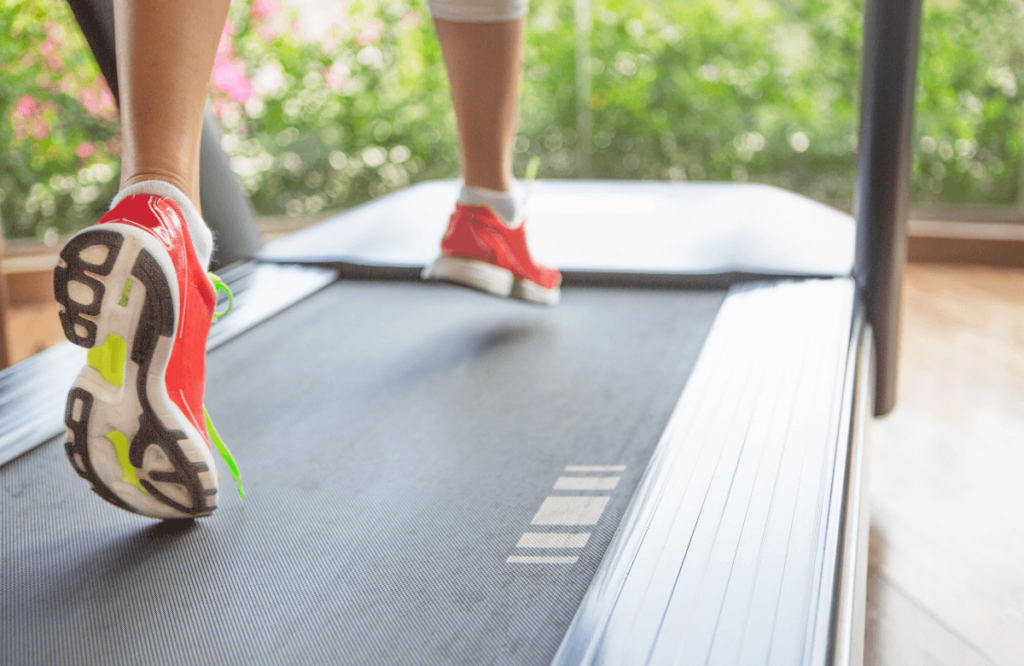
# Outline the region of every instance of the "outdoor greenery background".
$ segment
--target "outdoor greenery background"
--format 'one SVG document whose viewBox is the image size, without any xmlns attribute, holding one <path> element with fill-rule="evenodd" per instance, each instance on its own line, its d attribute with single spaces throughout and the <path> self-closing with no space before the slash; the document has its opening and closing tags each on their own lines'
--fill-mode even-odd
<svg viewBox="0 0 1024 666">
<path fill-rule="evenodd" d="M 590 55 L 580 67 L 590 78 L 590 99 L 577 100 L 577 42 L 573 3 L 568 0 L 531 1 L 515 171 L 520 175 L 533 155 L 540 158 L 540 178 L 587 177 L 674 180 L 748 180 L 776 184 L 841 207 L 849 207 L 854 182 L 862 14 L 859 0 L 593 0 Z M 458 176 L 458 152 L 443 63 L 424 3 L 394 0 L 340 3 L 317 0 L 235 0 L 221 43 L 211 83 L 211 104 L 224 132 L 222 143 L 258 213 L 301 215 L 350 206 L 421 180 Z M 96 219 L 117 189 L 119 144 L 116 106 L 65 3 L 60 0 L 0 0 L 0 76 L 0 218 L 6 238 L 41 238 L 50 242 Z M 918 204 L 1017 203 L 1021 180 L 1022 87 L 1024 83 L 1024 0 L 927 0 L 923 27 L 917 98 L 913 199 Z M 588 108 L 591 120 L 578 124 L 580 108 Z"/>
</svg>

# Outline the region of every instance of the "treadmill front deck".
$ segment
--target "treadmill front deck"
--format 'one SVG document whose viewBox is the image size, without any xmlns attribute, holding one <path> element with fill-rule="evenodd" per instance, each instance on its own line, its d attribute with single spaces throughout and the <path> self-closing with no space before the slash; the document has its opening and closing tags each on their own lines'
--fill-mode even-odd
<svg viewBox="0 0 1024 666">
<path fill-rule="evenodd" d="M 853 271 L 854 223 L 849 215 L 805 197 L 774 187 L 759 184 L 576 180 L 535 182 L 525 208 L 531 248 L 538 258 L 560 268 L 566 284 L 619 284 L 704 285 L 708 279 L 727 276 L 734 281 L 742 276 L 792 277 L 845 276 Z M 457 181 L 432 181 L 404 189 L 274 242 L 259 253 L 260 260 L 288 263 L 328 264 L 341 269 L 343 275 L 416 279 L 421 268 L 434 260 L 458 193 Z"/>
</svg>

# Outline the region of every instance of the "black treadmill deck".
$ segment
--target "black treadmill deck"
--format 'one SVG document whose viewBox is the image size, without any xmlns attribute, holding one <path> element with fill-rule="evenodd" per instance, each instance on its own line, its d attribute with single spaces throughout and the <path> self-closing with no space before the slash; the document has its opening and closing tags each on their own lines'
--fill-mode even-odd
<svg viewBox="0 0 1024 666">
<path fill-rule="evenodd" d="M 547 663 L 553 657 L 656 445 L 724 297 L 724 293 L 569 289 L 558 308 L 547 310 L 438 285 L 338 282 L 210 354 L 207 405 L 241 464 L 248 500 L 240 502 L 222 470 L 222 505 L 213 517 L 185 527 L 154 523 L 103 505 L 78 481 L 56 442 L 41 447 L 0 470 L 0 533 L 5 534 L 0 577 L 0 662 L 16 664 L 212 663 L 495 664 Z M 582 548 L 516 548 L 524 534 L 590 534 Z M 586 525 L 530 524 L 548 497 L 569 498 L 566 518 Z M 621 477 L 613 489 L 555 490 L 560 477 Z M 578 466 L 625 466 L 621 471 L 575 472 Z M 508 562 L 510 556 L 552 558 L 554 563 Z"/>
</svg>

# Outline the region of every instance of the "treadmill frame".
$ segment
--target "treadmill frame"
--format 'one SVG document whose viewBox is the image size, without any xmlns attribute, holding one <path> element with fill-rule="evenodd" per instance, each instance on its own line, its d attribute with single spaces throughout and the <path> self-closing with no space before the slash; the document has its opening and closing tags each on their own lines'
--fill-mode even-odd
<svg viewBox="0 0 1024 666">
<path fill-rule="evenodd" d="M 855 210 L 858 231 L 855 276 L 858 288 L 846 364 L 843 425 L 836 447 L 847 456 L 835 465 L 833 484 L 843 492 L 832 494 L 829 506 L 829 534 L 823 547 L 834 551 L 835 569 L 827 566 L 809 635 L 813 637 L 805 663 L 846 665 L 862 663 L 868 517 L 867 470 L 869 414 L 884 415 L 894 406 L 901 278 L 906 252 L 906 215 L 909 198 L 909 147 L 921 0 L 866 0 L 862 113 Z M 68 358 L 81 350 L 62 345 L 0 373 L 0 414 L 4 415 L 4 430 L 0 434 L 0 464 L 9 460 L 58 432 L 67 369 L 81 366 Z M 260 244 L 253 214 L 216 141 L 216 129 L 208 113 L 204 123 L 203 192 L 221 197 L 211 201 L 209 220 L 220 240 L 218 259 L 221 265 L 253 256 Z M 238 304 L 236 313 L 211 333 L 212 348 L 334 280 L 336 274 L 321 269 L 291 268 L 300 287 L 285 287 L 271 307 L 259 311 L 260 296 L 273 291 L 269 282 L 253 290 L 253 305 Z M 109 0 L 69 0 L 114 94 L 118 93 L 113 53 L 112 4 Z M 631 528 L 625 518 L 596 577 L 615 566 L 614 555 Z M 580 639 L 578 622 L 574 621 L 555 663 L 592 663 L 569 660 L 572 642 Z M 249 264 L 237 268 L 238 273 L 266 274 L 268 267 Z M 593 584 L 587 599 L 599 595 Z M 277 281 L 279 285 L 293 284 L 292 278 Z M 627 516 L 644 511 L 630 507 Z"/>
</svg>

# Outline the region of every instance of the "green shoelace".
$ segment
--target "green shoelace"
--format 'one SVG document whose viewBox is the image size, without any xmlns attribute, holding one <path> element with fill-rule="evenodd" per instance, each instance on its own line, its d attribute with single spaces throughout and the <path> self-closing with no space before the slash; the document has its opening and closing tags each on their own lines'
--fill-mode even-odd
<svg viewBox="0 0 1024 666">
<path fill-rule="evenodd" d="M 203 410 L 207 431 L 213 444 L 224 461 L 237 485 L 241 500 L 245 499 L 239 468 L 233 456 L 216 429 L 204 404 Z M 226 293 L 228 297 L 228 308 L 221 312 L 214 312 L 213 319 L 215 321 L 229 312 L 233 305 L 233 294 L 225 282 L 218 276 L 212 273 L 208 273 L 217 293 Z"/>
</svg>

